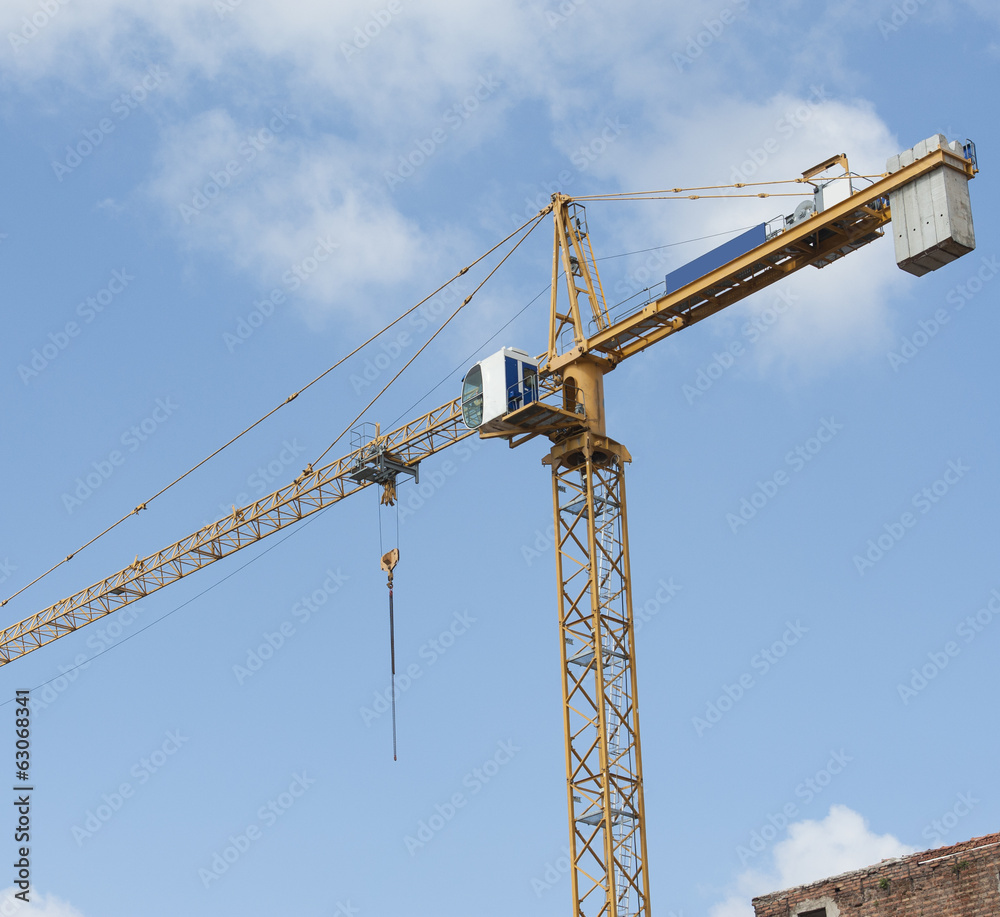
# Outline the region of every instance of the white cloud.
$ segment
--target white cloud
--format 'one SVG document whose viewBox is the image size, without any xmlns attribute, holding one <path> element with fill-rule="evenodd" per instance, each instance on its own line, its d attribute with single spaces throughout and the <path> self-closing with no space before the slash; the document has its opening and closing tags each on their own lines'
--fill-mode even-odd
<svg viewBox="0 0 1000 917">
<path fill-rule="evenodd" d="M 411 279 L 418 290 L 429 267 L 437 274 L 467 258 L 453 231 L 425 229 L 400 213 L 383 178 L 388 163 L 373 162 L 368 149 L 332 135 L 301 136 L 302 117 L 293 111 L 291 126 L 262 145 L 247 145 L 273 117 L 270 109 L 245 118 L 240 126 L 231 112 L 216 108 L 166 130 L 148 191 L 186 246 L 221 255 L 267 284 L 307 256 L 319 238 L 331 237 L 339 246 L 335 257 L 298 290 L 316 316 L 370 307 L 360 294 L 369 287 Z M 791 177 L 833 152 L 849 151 L 856 171 L 882 171 L 886 157 L 899 149 L 884 123 L 866 104 L 779 95 L 759 105 L 735 101 L 663 119 L 663 130 L 651 132 L 617 118 L 562 129 L 559 143 L 568 153 L 581 147 L 600 150 L 586 170 L 609 184 L 628 189 Z M 800 300 L 801 306 L 784 315 L 754 352 L 761 368 L 775 363 L 794 372 L 813 371 L 848 354 L 888 344 L 890 295 L 906 282 L 895 267 L 890 246 L 885 242 L 819 272 L 809 269 L 780 285 Z M 602 251 L 648 248 L 650 244 L 708 235 L 792 211 L 799 198 L 663 203 L 654 221 L 613 217 L 619 230 L 599 232 Z M 733 310 L 740 322 L 770 306 L 777 287 Z M 670 162 L 684 163 L 686 175 L 667 170 Z"/>
<path fill-rule="evenodd" d="M 293 289 L 311 319 L 389 308 L 378 292 L 404 279 L 420 291 L 428 275 L 439 276 L 470 256 L 469 228 L 423 228 L 402 213 L 386 175 L 403 164 L 403 178 L 418 188 L 431 174 L 501 133 L 506 110 L 528 92 L 559 93 L 546 59 L 547 34 L 538 35 L 533 16 L 500 0 L 466 7 L 441 0 L 415 6 L 401 1 L 380 5 L 293 0 L 280 4 L 251 0 L 178 0 L 141 8 L 121 0 L 98 0 L 85 4 L 67 4 L 40 26 L 27 25 L 28 43 L 0 47 L 0 53 L 26 90 L 42 73 L 97 94 L 133 85 L 152 59 L 170 74 L 144 108 L 162 127 L 150 173 L 132 205 L 152 204 L 184 249 L 219 257 L 269 287 L 311 256 L 323 239 L 337 250 Z M 16 30 L 23 17 L 38 13 L 32 0 L 22 0 L 0 11 L 0 29 Z M 286 99 L 291 122 L 269 135 L 273 112 L 266 98 Z M 203 110 L 192 109 L 211 87 L 220 89 L 224 102 L 214 97 Z M 447 140 L 426 147 L 433 132 Z"/>
<path fill-rule="evenodd" d="M 757 30 L 783 26 L 738 14 L 692 66 L 681 73 L 669 55 L 720 15 L 718 2 L 698 0 L 672 7 L 631 0 L 610 8 L 581 3 L 532 6 L 495 0 L 469 6 L 443 0 L 373 4 L 358 0 L 330 5 L 319 0 L 172 0 L 138 7 L 127 0 L 68 2 L 22 46 L 0 43 L 0 57 L 25 87 L 42 74 L 97 94 L 113 85 L 129 89 L 152 63 L 162 63 L 170 76 L 144 105 L 160 126 L 160 140 L 138 202 L 153 205 L 184 248 L 222 258 L 268 286 L 309 255 L 322 237 L 337 242 L 336 254 L 296 292 L 311 319 L 387 308 L 382 290 L 406 279 L 415 290 L 477 253 L 469 240 L 475 213 L 438 222 L 405 212 L 384 176 L 437 127 L 449 134 L 412 178 L 413 188 L 432 186 L 441 195 L 449 165 L 503 143 L 511 111 L 526 102 L 542 111 L 518 131 L 543 140 L 528 150 L 547 152 L 546 142 L 569 158 L 579 147 L 595 148 L 609 123 L 622 125 L 607 148 L 577 173 L 610 188 L 634 189 L 790 177 L 832 153 L 847 151 L 856 170 L 882 171 L 886 157 L 922 138 L 896 143 L 883 119 L 863 100 L 829 99 L 823 86 L 754 100 L 752 79 L 741 82 L 745 97 L 735 97 L 723 77 L 744 67 Z M 753 351 L 759 367 L 797 375 L 889 342 L 891 295 L 908 282 L 893 265 L 891 247 L 885 241 L 820 272 L 809 270 L 782 284 L 802 300 Z M 772 198 L 765 201 L 664 203 L 650 220 L 616 215 L 617 232 L 600 232 L 604 254 L 701 236 L 791 211 L 796 199 Z M 239 151 L 273 117 L 269 99 L 284 99 L 295 119 L 250 161 Z M 502 84 L 455 133 L 442 120 L 444 112 L 494 75 Z M 39 9 L 38 0 L 14 0 L 0 9 L 0 33 L 17 32 Z M 717 333 L 769 306 L 775 293 L 767 290 L 715 323 Z M 201 209 L 191 205 L 199 193 L 211 193 L 229 162 L 239 165 L 239 173 Z M 517 197 L 495 192 L 496 204 L 505 213 L 517 208 Z"/>
<path fill-rule="evenodd" d="M 280 4 L 263 0 L 174 0 L 138 7 L 129 0 L 97 0 L 56 6 L 55 16 L 40 10 L 40 0 L 13 0 L 0 8 L 0 34 L 19 36 L 0 43 L 0 57 L 14 73 L 31 80 L 42 74 L 68 80 L 86 72 L 88 83 L 118 80 L 124 85 L 149 64 L 144 59 L 161 62 L 178 79 L 173 91 L 182 97 L 199 78 L 209 77 L 251 97 L 255 88 L 273 88 L 276 80 L 309 111 L 328 115 L 333 106 L 345 105 L 365 123 L 407 128 L 426 121 L 425 114 L 502 62 L 506 71 L 533 69 L 546 60 L 544 34 L 536 35 L 532 18 L 503 0 L 491 0 L 472 6 L 430 0 L 417 6 L 400 0 L 392 5 L 400 11 L 389 15 L 387 5 L 356 0 L 334 4 L 311 0 L 286 0 Z"/>
<path fill-rule="evenodd" d="M 773 867 L 771 871 L 750 869 L 739 874 L 726 898 L 709 909 L 709 917 L 753 917 L 753 909 L 750 902 L 753 897 L 817 881 L 846 872 L 876 864 L 881 860 L 909 855 L 918 849 L 904 844 L 890 834 L 878 835 L 871 830 L 862 816 L 844 805 L 832 805 L 826 818 L 819 821 L 807 820 L 790 824 L 787 838 L 775 844 L 773 851 Z"/>
<path fill-rule="evenodd" d="M 283 287 L 345 314 L 352 312 L 352 295 L 376 278 L 386 284 L 411 275 L 422 252 L 423 238 L 364 175 L 364 153 L 330 136 L 305 145 L 291 136 L 298 116 L 291 110 L 270 109 L 256 120 L 238 125 L 232 115 L 220 109 L 205 112 L 165 133 L 156 170 L 145 191 L 186 246 L 221 256 L 265 285 Z"/>
<path fill-rule="evenodd" d="M 34 889 L 30 892 L 32 900 L 27 904 L 20 900 L 15 898 L 16 888 L 12 887 L 0 892 L 0 913 L 6 917 L 83 917 L 82 913 L 67 902 L 52 895 L 39 895 Z"/>
</svg>

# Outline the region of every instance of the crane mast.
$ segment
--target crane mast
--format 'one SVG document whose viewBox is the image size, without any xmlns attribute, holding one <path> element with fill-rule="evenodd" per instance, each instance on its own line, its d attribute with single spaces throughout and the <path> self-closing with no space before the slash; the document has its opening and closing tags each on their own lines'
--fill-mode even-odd
<svg viewBox="0 0 1000 917">
<path fill-rule="evenodd" d="M 647 915 L 650 911 L 631 581 L 629 564 L 624 466 L 631 459 L 625 447 L 606 437 L 587 432 L 570 443 L 555 446 L 545 460 L 552 468 L 567 782 L 574 915 Z"/>
<path fill-rule="evenodd" d="M 975 246 L 966 183 L 976 174 L 975 149 L 935 136 L 889 161 L 889 173 L 862 190 L 854 191 L 845 155 L 833 156 L 796 179 L 814 186 L 818 204 L 805 203 L 773 229 L 760 225 L 763 240 L 694 271 L 659 296 L 614 321 L 607 307 L 581 201 L 559 194 L 552 195 L 554 233 L 548 350 L 533 363 L 524 351 L 505 350 L 490 359 L 499 391 L 484 397 L 484 360 L 466 375 L 462 396 L 314 471 L 310 466 L 291 484 L 170 546 L 0 631 L 1 666 L 329 506 L 374 482 L 393 488 L 397 474 L 416 474 L 419 462 L 478 431 L 481 438 L 505 438 L 512 448 L 541 435 L 552 441 L 544 463 L 551 468 L 562 676 L 573 917 L 647 917 L 651 914 L 624 470 L 631 458 L 627 448 L 607 435 L 603 377 L 626 358 L 807 266 L 823 267 L 878 239 L 897 208 L 896 253 L 899 266 L 919 276 L 971 251 Z M 842 165 L 849 193 L 824 200 L 819 175 Z M 565 305 L 561 304 L 560 278 L 565 278 Z"/>
<path fill-rule="evenodd" d="M 624 471 L 631 457 L 625 447 L 606 436 L 603 377 L 615 364 L 585 352 L 562 367 L 563 407 L 580 415 L 583 430 L 555 431 L 546 462 L 552 473 L 570 843 L 571 882 L 575 916 L 616 917 L 650 914 L 642 771 Z M 568 339 L 575 350 L 586 338 L 583 315 L 591 314 L 597 331 L 611 325 L 582 206 L 561 195 L 553 196 L 555 236 L 548 361 L 550 366 L 559 355 L 561 340 Z M 557 295 L 559 267 L 565 279 L 570 309 L 561 314 Z M 584 312 L 579 305 L 584 297 L 590 308 Z"/>
</svg>

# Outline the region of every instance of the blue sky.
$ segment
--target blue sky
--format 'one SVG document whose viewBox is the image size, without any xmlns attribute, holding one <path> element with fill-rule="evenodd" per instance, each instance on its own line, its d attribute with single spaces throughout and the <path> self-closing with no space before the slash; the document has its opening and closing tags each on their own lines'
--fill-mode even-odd
<svg viewBox="0 0 1000 917">
<path fill-rule="evenodd" d="M 628 487 L 652 906 L 676 917 L 747 917 L 751 896 L 897 855 L 998 830 L 996 717 L 1000 592 L 996 547 L 996 180 L 992 172 L 1000 15 L 987 0 L 879 2 L 498 3 L 167 0 L 148 9 L 114 0 L 8 0 L 0 13 L 5 192 L 0 229 L 3 290 L 0 592 L 13 593 L 183 472 L 452 276 L 544 205 L 553 191 L 588 194 L 789 178 L 841 151 L 858 173 L 879 174 L 888 157 L 937 132 L 977 142 L 982 174 L 971 184 L 977 251 L 923 279 L 898 271 L 887 239 L 821 271 L 803 272 L 628 361 L 607 378 L 608 432 L 631 450 Z M 315 518 L 3 668 L 4 694 L 34 688 L 32 915 L 130 915 L 547 914 L 570 908 L 550 487 L 541 446 L 470 442 L 425 464 L 422 493 L 402 483 L 396 597 L 396 667 L 413 673 L 398 703 L 400 761 L 392 763 L 390 721 L 376 698 L 388 688 L 388 632 L 376 496 L 366 491 Z M 289 481 L 318 456 L 483 277 L 473 272 L 128 522 L 1 609 L 6 626 Z M 544 350 L 549 273 L 551 235 L 545 223 L 364 418 L 387 428 L 455 397 L 466 366 L 503 345 Z M 792 210 L 797 198 L 590 204 L 588 222 L 611 302 L 627 298 L 712 246 L 708 239 Z M 444 825 L 418 847 L 419 827 L 440 812 Z M 6 705 L 0 741 L 14 744 L 13 704 Z M 744 526 L 735 515 L 771 493 Z M 383 511 L 384 540 L 398 523 Z"/>
</svg>

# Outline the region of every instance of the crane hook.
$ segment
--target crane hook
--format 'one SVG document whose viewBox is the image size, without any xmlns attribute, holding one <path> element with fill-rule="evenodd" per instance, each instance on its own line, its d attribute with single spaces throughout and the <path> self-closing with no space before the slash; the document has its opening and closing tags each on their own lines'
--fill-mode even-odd
<svg viewBox="0 0 1000 917">
<path fill-rule="evenodd" d="M 399 552 L 398 548 L 394 548 L 383 555 L 381 559 L 381 569 L 388 573 L 388 581 L 387 586 L 391 591 L 393 582 L 393 571 L 399 560 Z"/>
</svg>

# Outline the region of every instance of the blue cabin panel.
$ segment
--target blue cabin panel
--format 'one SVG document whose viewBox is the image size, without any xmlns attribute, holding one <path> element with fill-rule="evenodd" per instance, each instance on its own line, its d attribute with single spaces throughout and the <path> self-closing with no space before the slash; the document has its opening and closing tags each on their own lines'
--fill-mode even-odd
<svg viewBox="0 0 1000 917">
<path fill-rule="evenodd" d="M 766 241 L 766 223 L 761 223 L 690 262 L 666 274 L 666 293 L 673 292 L 752 250 Z"/>
</svg>

